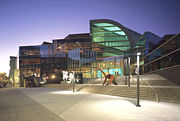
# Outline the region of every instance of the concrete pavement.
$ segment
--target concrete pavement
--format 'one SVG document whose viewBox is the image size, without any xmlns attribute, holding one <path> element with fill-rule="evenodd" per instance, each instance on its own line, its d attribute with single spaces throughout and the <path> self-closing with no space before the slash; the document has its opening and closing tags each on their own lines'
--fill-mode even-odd
<svg viewBox="0 0 180 121">
<path fill-rule="evenodd" d="M 143 100 L 140 101 L 141 107 L 135 107 L 136 101 L 135 99 L 124 98 L 113 96 L 94 94 L 78 92 L 73 93 L 72 91 L 63 91 L 58 89 L 46 88 L 15 88 L 11 89 L 0 89 L 0 121 L 63 121 L 61 120 L 70 121 L 180 121 L 180 104 L 164 103 L 159 103 L 151 101 L 147 101 Z"/>
<path fill-rule="evenodd" d="M 43 106 L 36 101 L 35 101 L 22 92 L 23 88 L 18 89 L 16 88 L 6 88 L 2 89 L 1 87 L 0 92 L 0 121 L 63 121 L 60 117 Z"/>
<path fill-rule="evenodd" d="M 48 109 L 61 117 L 66 121 L 180 121 L 180 106 L 179 104 L 165 103 L 159 103 L 151 101 L 147 101 L 143 100 L 140 101 L 141 107 L 135 107 L 136 101 L 135 99 L 131 99 L 112 96 L 103 95 L 95 94 L 82 93 L 78 92 L 73 93 L 72 91 L 62 91 L 57 89 L 47 88 L 27 88 L 25 89 L 19 89 L 31 98 L 33 99 Z"/>
</svg>

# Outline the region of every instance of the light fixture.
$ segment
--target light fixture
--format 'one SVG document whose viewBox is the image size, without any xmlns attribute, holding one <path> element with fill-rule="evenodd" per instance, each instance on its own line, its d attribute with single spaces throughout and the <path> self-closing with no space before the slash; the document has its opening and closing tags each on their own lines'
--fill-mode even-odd
<svg viewBox="0 0 180 121">
<path fill-rule="evenodd" d="M 52 80 L 53 79 L 57 77 L 54 75 L 51 76 Z"/>
<path fill-rule="evenodd" d="M 141 53 L 137 53 L 138 56 L 142 54 Z"/>
</svg>

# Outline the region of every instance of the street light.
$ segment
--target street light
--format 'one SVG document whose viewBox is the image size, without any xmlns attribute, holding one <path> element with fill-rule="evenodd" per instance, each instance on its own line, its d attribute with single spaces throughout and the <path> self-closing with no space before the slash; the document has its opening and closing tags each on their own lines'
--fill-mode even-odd
<svg viewBox="0 0 180 121">
<path fill-rule="evenodd" d="M 137 102 L 136 106 L 138 107 L 142 107 L 141 106 L 139 103 L 139 57 L 141 54 L 142 53 L 137 53 Z"/>
</svg>

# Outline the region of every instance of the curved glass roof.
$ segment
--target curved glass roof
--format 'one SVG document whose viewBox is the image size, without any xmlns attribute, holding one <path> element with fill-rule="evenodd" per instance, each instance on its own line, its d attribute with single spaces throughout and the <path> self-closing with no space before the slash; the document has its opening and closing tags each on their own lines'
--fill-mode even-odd
<svg viewBox="0 0 180 121">
<path fill-rule="evenodd" d="M 92 38 L 92 42 L 93 42 L 101 46 L 102 47 L 104 47 L 104 52 L 105 51 L 103 54 L 105 56 L 112 56 L 121 55 L 128 51 L 130 48 L 130 43 L 128 37 L 124 31 L 118 26 L 113 24 L 114 23 L 108 23 L 104 22 L 100 23 L 99 22 L 97 23 L 91 23 L 90 26 Z M 105 48 L 109 48 L 108 51 Z"/>
</svg>

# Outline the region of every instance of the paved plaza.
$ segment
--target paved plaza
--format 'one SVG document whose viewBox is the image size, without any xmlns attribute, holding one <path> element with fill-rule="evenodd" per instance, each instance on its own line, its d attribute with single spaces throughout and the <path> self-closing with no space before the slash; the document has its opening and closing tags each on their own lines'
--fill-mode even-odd
<svg viewBox="0 0 180 121">
<path fill-rule="evenodd" d="M 148 101 L 142 100 L 140 101 L 141 107 L 136 107 L 136 100 L 134 99 L 123 98 L 114 96 L 103 95 L 78 92 L 73 93 L 72 91 L 65 91 L 57 89 L 49 88 L 14 88 L 10 89 L 0 89 L 0 120 L 5 121 L 64 121 L 62 120 L 69 121 L 180 121 L 180 104 L 165 103 L 161 102 L 159 103 L 152 101 Z"/>
</svg>

